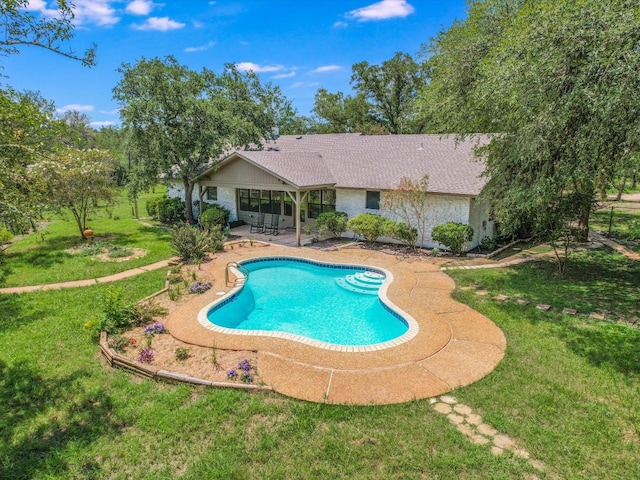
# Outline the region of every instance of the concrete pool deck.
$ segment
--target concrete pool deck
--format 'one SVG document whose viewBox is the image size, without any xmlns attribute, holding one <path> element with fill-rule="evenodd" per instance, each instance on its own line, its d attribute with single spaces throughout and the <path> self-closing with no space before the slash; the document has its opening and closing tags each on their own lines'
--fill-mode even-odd
<svg viewBox="0 0 640 480">
<path fill-rule="evenodd" d="M 455 286 L 453 280 L 440 270 L 439 262 L 434 260 L 395 256 L 380 252 L 356 248 L 331 251 L 254 243 L 216 254 L 215 260 L 201 267 L 209 269 L 214 280 L 212 288 L 203 295 L 196 296 L 188 303 L 179 306 L 169 314 L 165 324 L 173 336 L 186 343 L 222 349 L 257 350 L 258 371 L 262 380 L 276 391 L 288 396 L 315 402 L 364 405 L 398 403 L 437 396 L 456 388 L 473 383 L 490 373 L 505 355 L 506 341 L 502 332 L 491 320 L 472 309 L 452 299 L 450 295 Z M 283 338 L 219 333 L 205 328 L 197 320 L 198 311 L 232 289 L 224 284 L 226 263 L 267 256 L 286 256 L 307 258 L 318 261 L 381 267 L 390 271 L 394 278 L 387 291 L 388 299 L 414 318 L 420 327 L 417 336 L 405 342 L 382 350 L 353 352 L 320 348 Z"/>
</svg>

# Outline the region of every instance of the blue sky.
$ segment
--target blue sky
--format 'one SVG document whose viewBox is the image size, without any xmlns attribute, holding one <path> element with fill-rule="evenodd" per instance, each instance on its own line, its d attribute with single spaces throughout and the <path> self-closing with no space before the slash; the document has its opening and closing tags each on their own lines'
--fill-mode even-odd
<svg viewBox="0 0 640 480">
<path fill-rule="evenodd" d="M 59 112 L 72 109 L 87 113 L 95 127 L 119 123 L 117 104 L 112 98 L 112 90 L 121 77 L 117 70 L 124 61 L 133 64 L 142 57 L 151 58 L 172 55 L 182 64 L 196 70 L 206 67 L 219 73 L 225 63 L 235 63 L 242 69 L 252 69 L 260 74 L 262 80 L 278 85 L 302 115 L 309 115 L 317 88 L 351 93 L 350 78 L 352 64 L 365 60 L 372 64 L 379 64 L 401 51 L 415 56 L 424 42 L 466 15 L 466 0 L 218 0 L 214 1 L 76 0 L 75 38 L 66 45 L 80 54 L 93 43 L 97 44 L 97 66 L 92 68 L 35 47 L 22 48 L 20 54 L 0 58 L 5 83 L 19 90 L 35 90 L 54 102 Z M 52 0 L 31 0 L 30 8 L 47 14 L 54 4 Z"/>
</svg>

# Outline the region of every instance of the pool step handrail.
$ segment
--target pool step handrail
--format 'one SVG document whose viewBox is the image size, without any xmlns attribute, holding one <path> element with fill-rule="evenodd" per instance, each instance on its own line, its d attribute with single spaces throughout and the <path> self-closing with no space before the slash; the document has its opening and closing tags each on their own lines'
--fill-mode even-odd
<svg viewBox="0 0 640 480">
<path fill-rule="evenodd" d="M 232 262 L 228 262 L 225 268 L 225 283 L 227 287 L 233 285 L 234 287 L 239 286 L 243 284 L 248 280 L 249 276 L 249 270 L 243 265 L 233 261 Z M 237 278 L 231 283 L 229 276 L 229 272 L 231 267 L 235 268 L 244 275 L 244 278 Z"/>
</svg>

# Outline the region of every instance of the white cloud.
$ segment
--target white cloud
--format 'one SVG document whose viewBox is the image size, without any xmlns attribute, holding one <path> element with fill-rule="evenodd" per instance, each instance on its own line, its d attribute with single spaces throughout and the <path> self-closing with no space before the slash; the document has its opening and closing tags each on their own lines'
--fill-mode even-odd
<svg viewBox="0 0 640 480">
<path fill-rule="evenodd" d="M 323 66 L 319 67 L 309 73 L 323 73 L 340 70 L 343 68 L 337 65 L 325 65 L 327 66 Z"/>
<path fill-rule="evenodd" d="M 270 78 L 274 79 L 278 79 L 291 78 L 295 76 L 297 72 L 293 71 L 292 72 L 279 74 L 275 75 Z"/>
<path fill-rule="evenodd" d="M 359 21 L 371 21 L 384 20 L 398 17 L 403 18 L 415 12 L 415 8 L 406 1 L 408 0 L 381 0 L 379 2 L 357 9 L 351 11 L 346 14 L 347 17 L 353 18 Z"/>
<path fill-rule="evenodd" d="M 116 11 L 111 5 L 111 0 L 77 0 L 73 3 L 75 4 L 74 12 L 75 14 L 74 23 L 79 24 L 92 23 L 101 26 L 109 26 L 114 25 L 120 21 L 120 17 L 116 16 Z"/>
<path fill-rule="evenodd" d="M 27 5 L 25 5 L 24 9 L 30 11 L 37 11 L 48 17 L 58 17 L 58 10 L 52 9 L 47 8 L 47 2 L 43 0 L 30 0 Z"/>
<path fill-rule="evenodd" d="M 207 43 L 207 44 L 199 46 L 193 47 L 188 47 L 184 49 L 184 52 L 189 53 L 205 51 L 214 46 L 215 46 L 216 42 L 211 41 Z"/>
<path fill-rule="evenodd" d="M 149 14 L 152 10 L 154 5 L 151 0 L 134 0 L 127 4 L 125 11 L 130 14 L 145 16 Z"/>
<path fill-rule="evenodd" d="M 115 115 L 119 114 L 120 109 L 118 108 L 116 108 L 112 110 L 100 110 L 99 112 L 103 114 L 110 115 Z"/>
<path fill-rule="evenodd" d="M 292 83 L 291 88 L 307 88 L 319 86 L 321 84 L 318 82 L 297 82 L 293 84 Z"/>
<path fill-rule="evenodd" d="M 166 31 L 178 29 L 183 28 L 186 24 L 169 19 L 169 17 L 150 17 L 142 24 L 132 26 L 136 29 L 141 30 L 151 30 Z"/>
<path fill-rule="evenodd" d="M 89 123 L 90 126 L 94 128 L 99 128 L 116 125 L 116 123 L 112 121 L 93 121 Z"/>
<path fill-rule="evenodd" d="M 89 112 L 94 110 L 94 106 L 92 105 L 69 104 L 62 107 L 56 109 L 56 112 L 60 113 L 64 113 L 70 111 L 85 112 Z"/>
<path fill-rule="evenodd" d="M 341 21 L 336 21 L 333 25 L 334 28 L 344 28 L 348 27 L 348 23 Z"/>
<path fill-rule="evenodd" d="M 261 65 L 250 62 L 243 62 L 236 64 L 237 69 L 241 71 L 252 71 L 256 73 L 275 72 L 283 70 L 284 67 L 281 65 Z"/>
</svg>

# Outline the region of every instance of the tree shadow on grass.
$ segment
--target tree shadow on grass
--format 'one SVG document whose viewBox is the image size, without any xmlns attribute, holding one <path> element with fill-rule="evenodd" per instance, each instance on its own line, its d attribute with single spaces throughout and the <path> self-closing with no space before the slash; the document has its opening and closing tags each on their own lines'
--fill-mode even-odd
<svg viewBox="0 0 640 480">
<path fill-rule="evenodd" d="M 0 437 L 4 439 L 0 444 L 0 478 L 22 479 L 41 478 L 50 475 L 58 477 L 70 477 L 71 464 L 64 452 L 67 447 L 81 450 L 103 435 L 117 435 L 124 426 L 113 421 L 113 404 L 109 396 L 103 391 L 86 391 L 81 380 L 86 374 L 78 371 L 62 378 L 44 378 L 25 362 L 9 365 L 0 359 Z M 75 474 L 81 473 L 84 478 L 94 478 L 101 467 L 88 457 L 84 457 L 80 466 L 74 458 L 73 470 Z"/>
<path fill-rule="evenodd" d="M 595 366 L 608 366 L 621 373 L 628 375 L 640 375 L 640 330 L 631 327 L 615 324 L 599 323 L 594 325 L 574 325 L 564 330 L 562 335 L 567 345 L 573 352 L 586 358 Z"/>
<path fill-rule="evenodd" d="M 19 294 L 0 294 L 0 333 L 2 333 L 18 327 L 23 326 L 26 322 L 30 322 L 40 318 L 40 314 L 45 312 L 35 312 L 25 315 L 23 304 L 23 297 Z"/>
</svg>

